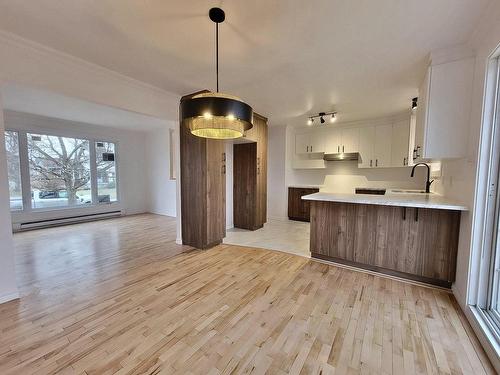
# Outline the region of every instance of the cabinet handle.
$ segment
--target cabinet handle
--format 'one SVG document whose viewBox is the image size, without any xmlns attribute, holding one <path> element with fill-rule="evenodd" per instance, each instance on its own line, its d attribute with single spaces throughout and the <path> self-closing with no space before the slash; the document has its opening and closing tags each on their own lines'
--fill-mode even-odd
<svg viewBox="0 0 500 375">
<path fill-rule="evenodd" d="M 344 154 L 344 144 L 342 147 L 342 151 Z"/>
<path fill-rule="evenodd" d="M 225 162 L 226 160 L 226 154 L 224 151 L 222 154 L 222 162 Z"/>
<path fill-rule="evenodd" d="M 338 146 L 338 151 L 336 152 L 340 153 L 340 146 Z"/>
<path fill-rule="evenodd" d="M 417 150 L 415 149 L 414 148 L 412 156 L 412 157 L 414 161 L 417 157 L 416 154 Z"/>
<path fill-rule="evenodd" d="M 421 146 L 417 146 L 416 150 L 416 154 L 417 158 L 420 158 L 421 157 L 420 152 Z"/>
<path fill-rule="evenodd" d="M 307 151 L 305 152 L 309 152 L 309 146 L 307 146 Z"/>
<path fill-rule="evenodd" d="M 376 159 L 376 161 L 375 166 L 378 167 L 378 159 Z"/>
<path fill-rule="evenodd" d="M 406 157 L 404 157 L 403 160 L 403 166 L 407 165 Z"/>
<path fill-rule="evenodd" d="M 415 208 L 415 221 L 418 222 L 418 217 L 419 219 L 418 214 L 418 208 Z"/>
<path fill-rule="evenodd" d="M 372 158 L 370 161 L 370 167 L 372 167 Z"/>
<path fill-rule="evenodd" d="M 405 222 L 406 218 L 406 207 L 403 207 L 403 219 Z"/>
<path fill-rule="evenodd" d="M 313 150 L 313 146 L 311 144 L 310 148 L 311 146 L 311 153 Z"/>
<path fill-rule="evenodd" d="M 221 171 L 224 176 L 226 173 L 226 166 L 224 165 L 222 165 Z"/>
<path fill-rule="evenodd" d="M 260 175 L 260 167 L 257 167 L 257 175 Z"/>
</svg>

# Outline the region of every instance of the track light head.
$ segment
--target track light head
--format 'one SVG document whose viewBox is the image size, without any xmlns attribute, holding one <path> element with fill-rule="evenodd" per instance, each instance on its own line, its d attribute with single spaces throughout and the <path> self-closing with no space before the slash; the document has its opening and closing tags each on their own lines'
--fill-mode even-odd
<svg viewBox="0 0 500 375">
<path fill-rule="evenodd" d="M 312 117 L 308 119 L 307 123 L 308 125 L 312 125 L 314 121 L 314 120 Z"/>
<path fill-rule="evenodd" d="M 417 108 L 418 97 L 414 97 L 413 99 L 412 97 L 412 103 L 411 108 L 413 111 L 416 107 Z"/>
<path fill-rule="evenodd" d="M 334 123 L 336 120 L 336 113 L 333 113 L 331 114 L 330 123 Z"/>
</svg>

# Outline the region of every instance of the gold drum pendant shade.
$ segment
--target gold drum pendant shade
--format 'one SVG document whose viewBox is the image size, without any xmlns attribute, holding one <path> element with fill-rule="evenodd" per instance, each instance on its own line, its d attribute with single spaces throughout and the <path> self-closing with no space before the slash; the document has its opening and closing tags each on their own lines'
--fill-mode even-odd
<svg viewBox="0 0 500 375">
<path fill-rule="evenodd" d="M 221 93 L 215 93 L 209 92 L 196 95 L 191 98 L 186 100 L 181 103 L 181 116 L 184 126 L 187 126 L 192 134 L 199 137 L 217 139 L 232 139 L 242 137 L 245 131 L 252 128 L 253 118 L 253 112 L 251 107 L 236 97 Z"/>
</svg>

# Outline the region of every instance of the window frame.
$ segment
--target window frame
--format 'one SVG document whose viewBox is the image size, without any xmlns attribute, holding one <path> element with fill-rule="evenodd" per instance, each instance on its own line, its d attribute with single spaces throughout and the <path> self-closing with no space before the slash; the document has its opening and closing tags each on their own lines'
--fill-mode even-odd
<svg viewBox="0 0 500 375">
<path fill-rule="evenodd" d="M 23 210 L 10 210 L 11 214 L 53 212 L 80 209 L 88 209 L 105 206 L 116 206 L 121 204 L 120 173 L 119 148 L 120 148 L 118 140 L 105 137 L 85 136 L 77 134 L 72 135 L 71 132 L 59 132 L 52 129 L 38 128 L 19 128 L 6 126 L 5 131 L 17 132 L 19 139 L 19 152 L 20 164 Z M 33 208 L 31 198 L 31 181 L 29 163 L 28 134 L 37 134 L 49 136 L 71 138 L 84 140 L 89 142 L 89 154 L 91 191 L 92 203 L 79 205 L 70 205 L 46 208 Z M 96 142 L 106 142 L 113 143 L 115 148 L 116 197 L 116 201 L 105 203 L 99 203 L 97 197 L 97 174 L 96 151 Z"/>
</svg>

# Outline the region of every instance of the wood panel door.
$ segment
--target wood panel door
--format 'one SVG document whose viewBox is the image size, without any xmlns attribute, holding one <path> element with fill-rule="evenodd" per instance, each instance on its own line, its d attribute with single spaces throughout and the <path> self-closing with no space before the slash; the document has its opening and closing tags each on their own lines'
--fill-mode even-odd
<svg viewBox="0 0 500 375">
<path fill-rule="evenodd" d="M 257 215 L 257 142 L 243 144 L 234 144 L 233 149 L 233 204 L 234 210 L 233 214 L 234 226 L 238 228 L 254 230 L 257 223 Z"/>
</svg>

